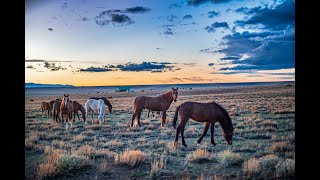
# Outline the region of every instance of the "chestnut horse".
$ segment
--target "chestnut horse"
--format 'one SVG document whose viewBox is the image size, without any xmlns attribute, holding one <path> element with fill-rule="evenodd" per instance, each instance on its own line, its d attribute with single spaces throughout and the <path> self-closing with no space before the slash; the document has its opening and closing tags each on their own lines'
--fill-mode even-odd
<svg viewBox="0 0 320 180">
<path fill-rule="evenodd" d="M 53 121 L 59 122 L 61 122 L 60 115 L 59 117 L 60 113 L 60 109 L 61 103 L 63 101 L 59 100 L 55 100 L 57 101 L 52 105 L 52 113 Z M 59 118 L 59 121 L 58 120 Z"/>
<path fill-rule="evenodd" d="M 51 116 L 50 110 L 51 112 L 50 104 L 47 102 L 42 102 L 41 105 L 42 115 L 43 117 L 43 112 L 46 111 L 48 112 L 46 113 L 48 118 L 50 116 Z"/>
<path fill-rule="evenodd" d="M 234 128 L 232 124 L 231 119 L 228 113 L 225 109 L 215 102 L 204 103 L 192 102 L 185 102 L 180 105 L 176 108 L 173 120 L 173 127 L 176 128 L 176 123 L 178 116 L 178 112 L 180 116 L 180 123 L 178 127 L 176 132 L 175 147 L 177 147 L 179 133 L 181 132 L 182 140 L 182 145 L 187 146 L 185 142 L 184 135 L 184 129 L 187 122 L 190 118 L 198 122 L 205 122 L 205 128 L 202 135 L 198 140 L 197 143 L 201 143 L 202 139 L 206 134 L 210 125 L 211 125 L 211 144 L 216 145 L 214 141 L 214 123 L 219 122 L 223 130 L 223 135 L 228 144 L 231 145 L 232 143 L 232 139 Z"/>
<path fill-rule="evenodd" d="M 80 120 L 78 112 L 80 110 L 82 114 L 82 117 L 85 123 L 86 119 L 85 113 L 86 113 L 84 108 L 79 102 L 75 101 L 73 101 L 74 113 L 74 117 L 73 121 L 75 122 L 75 115 L 77 114 L 79 122 Z"/>
<path fill-rule="evenodd" d="M 73 104 L 71 100 L 70 99 L 69 94 L 64 94 L 60 107 L 60 111 L 62 123 L 64 120 L 64 115 L 67 115 L 66 122 L 66 129 L 68 129 L 68 125 L 69 123 L 71 128 L 72 126 L 72 115 L 73 111 L 74 107 L 73 109 Z"/>
<path fill-rule="evenodd" d="M 151 111 L 162 111 L 162 118 L 161 127 L 164 127 L 166 120 L 166 110 L 168 110 L 173 100 L 174 101 L 176 102 L 178 95 L 178 88 L 174 89 L 173 87 L 172 90 L 164 94 L 159 95 L 154 97 L 143 96 L 139 96 L 134 99 L 133 104 L 133 113 L 131 123 L 131 127 L 133 127 L 133 123 L 136 118 L 137 118 L 138 124 L 140 128 L 141 126 L 140 121 L 141 113 L 143 109 L 147 109 Z"/>
<path fill-rule="evenodd" d="M 93 99 L 97 100 L 102 99 L 104 101 L 105 105 L 109 106 L 108 107 L 109 112 L 111 113 L 112 109 L 112 106 L 110 102 L 107 98 L 103 97 L 91 97 L 88 99 Z"/>
</svg>

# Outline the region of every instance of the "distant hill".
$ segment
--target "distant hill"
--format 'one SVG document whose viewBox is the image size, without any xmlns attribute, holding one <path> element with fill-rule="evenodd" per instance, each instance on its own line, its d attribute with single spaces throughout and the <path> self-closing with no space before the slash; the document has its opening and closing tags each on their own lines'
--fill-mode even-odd
<svg viewBox="0 0 320 180">
<path fill-rule="evenodd" d="M 75 87 L 71 85 L 55 84 L 45 84 L 29 83 L 25 83 L 25 88 L 60 88 L 71 87 Z"/>
</svg>

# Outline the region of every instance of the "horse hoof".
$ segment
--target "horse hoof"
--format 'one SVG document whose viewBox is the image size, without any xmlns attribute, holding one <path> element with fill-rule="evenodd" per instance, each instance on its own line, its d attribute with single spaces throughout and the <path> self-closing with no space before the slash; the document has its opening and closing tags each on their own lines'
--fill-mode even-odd
<svg viewBox="0 0 320 180">
<path fill-rule="evenodd" d="M 213 146 L 216 146 L 216 143 L 212 143 Z"/>
<path fill-rule="evenodd" d="M 182 145 L 185 147 L 187 147 L 187 145 L 185 144 Z"/>
</svg>

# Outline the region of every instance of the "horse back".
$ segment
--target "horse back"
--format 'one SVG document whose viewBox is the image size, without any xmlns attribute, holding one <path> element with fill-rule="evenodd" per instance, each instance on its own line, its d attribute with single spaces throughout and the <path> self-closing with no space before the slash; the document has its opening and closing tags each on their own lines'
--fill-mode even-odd
<svg viewBox="0 0 320 180">
<path fill-rule="evenodd" d="M 215 121 L 217 121 L 224 117 L 223 114 L 219 108 L 216 103 L 206 103 L 190 102 L 186 102 L 182 104 L 181 103 L 179 113 L 183 114 L 183 115 L 191 118 L 200 122 Z"/>
</svg>

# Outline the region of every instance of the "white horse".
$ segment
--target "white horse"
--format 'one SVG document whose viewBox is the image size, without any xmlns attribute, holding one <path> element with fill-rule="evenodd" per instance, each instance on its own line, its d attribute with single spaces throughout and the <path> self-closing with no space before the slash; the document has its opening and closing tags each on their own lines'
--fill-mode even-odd
<svg viewBox="0 0 320 180">
<path fill-rule="evenodd" d="M 86 117 L 88 117 L 88 115 L 90 108 L 93 112 L 92 113 L 92 124 L 93 122 L 93 115 L 95 111 L 99 113 L 98 120 L 99 118 L 99 123 L 101 126 L 102 122 L 105 122 L 105 104 L 103 100 L 101 99 L 97 100 L 93 99 L 89 99 L 85 104 Z M 85 124 L 87 123 L 86 121 Z"/>
</svg>

